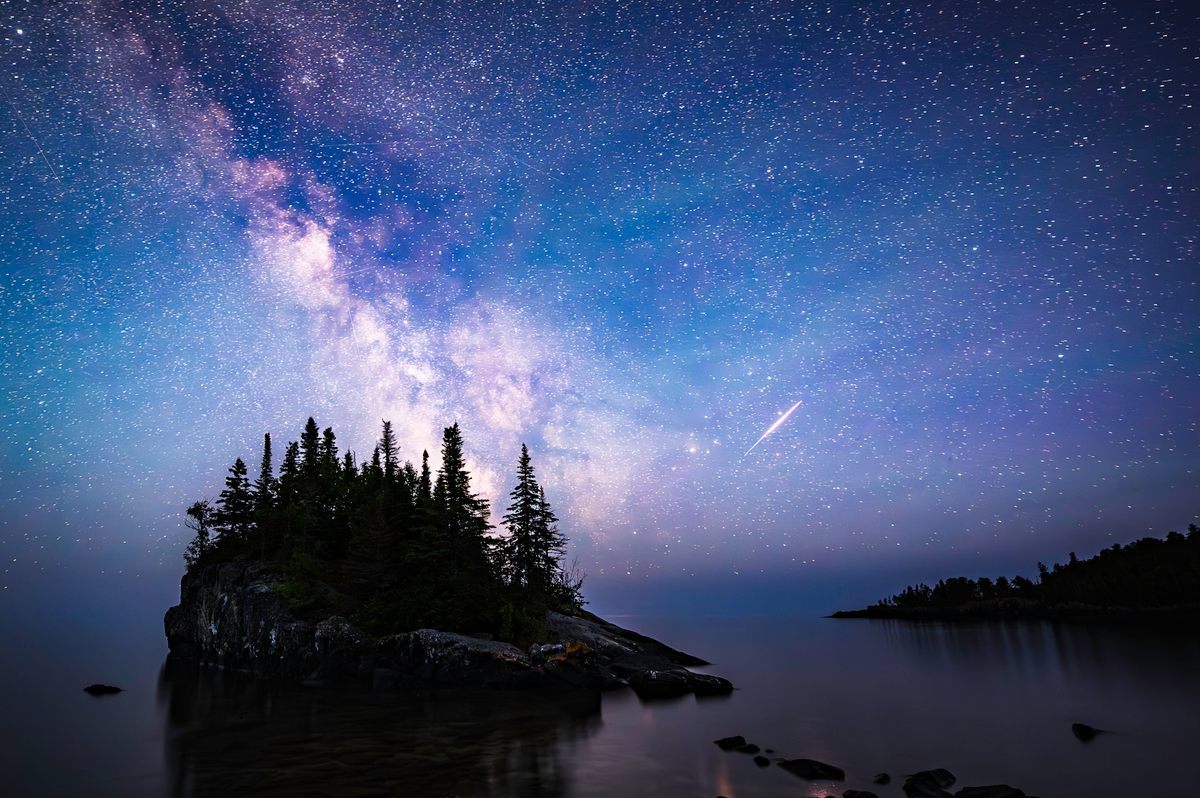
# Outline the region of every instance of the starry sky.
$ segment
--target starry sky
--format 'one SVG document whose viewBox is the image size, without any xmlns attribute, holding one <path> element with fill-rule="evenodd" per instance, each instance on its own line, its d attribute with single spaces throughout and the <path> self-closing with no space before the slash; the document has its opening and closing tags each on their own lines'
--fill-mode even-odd
<svg viewBox="0 0 1200 798">
<path fill-rule="evenodd" d="M 342 446 L 369 453 L 382 418 L 393 420 L 406 458 L 436 447 L 443 425 L 461 422 L 478 488 L 497 501 L 506 495 L 521 441 L 527 443 L 580 563 L 602 595 L 702 585 L 748 594 L 758 586 L 857 583 L 865 600 L 920 576 L 1032 571 L 1035 563 L 1186 525 L 1200 510 L 1200 303 L 1197 102 L 1200 19 L 1187 2 L 681 3 L 311 2 L 10 2 L 0 9 L 0 594 L 73 569 L 172 584 L 182 571 L 183 507 L 216 492 L 234 456 L 256 464 L 261 432 L 293 440 L 309 415 L 337 430 Z M 746 451 L 782 413 L 796 411 L 747 455 Z"/>
</svg>

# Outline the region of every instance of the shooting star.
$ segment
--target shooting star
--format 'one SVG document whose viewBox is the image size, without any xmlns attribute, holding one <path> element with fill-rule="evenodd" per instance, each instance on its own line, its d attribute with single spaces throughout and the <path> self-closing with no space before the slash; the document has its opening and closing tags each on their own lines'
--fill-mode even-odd
<svg viewBox="0 0 1200 798">
<path fill-rule="evenodd" d="M 793 406 L 780 416 L 744 454 L 743 457 L 747 456 L 755 447 L 784 423 L 787 419 L 803 402 L 798 400 Z"/>
</svg>

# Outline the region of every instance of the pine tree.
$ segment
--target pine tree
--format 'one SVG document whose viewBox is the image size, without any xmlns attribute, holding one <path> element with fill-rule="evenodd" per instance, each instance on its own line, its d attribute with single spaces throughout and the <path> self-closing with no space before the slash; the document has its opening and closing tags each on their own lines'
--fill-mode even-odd
<svg viewBox="0 0 1200 798">
<path fill-rule="evenodd" d="M 332 428 L 328 427 L 323 432 L 319 453 L 319 471 L 323 481 L 331 481 L 336 475 L 338 471 L 338 448 L 336 442 L 336 437 Z"/>
<path fill-rule="evenodd" d="M 429 465 L 429 455 L 427 450 L 423 450 L 422 457 L 422 465 L 416 492 L 416 503 L 418 507 L 427 508 L 432 504 L 433 498 L 432 490 L 431 473 Z"/>
<path fill-rule="evenodd" d="M 398 462 L 398 448 L 390 420 L 383 420 L 382 425 L 382 432 L 379 444 L 379 448 L 383 462 L 383 474 L 385 482 L 389 484 L 393 483 L 396 477 Z"/>
<path fill-rule="evenodd" d="M 225 481 L 226 488 L 220 494 L 217 505 L 217 525 L 221 531 L 221 539 L 223 543 L 227 540 L 238 544 L 247 540 L 253 525 L 254 501 L 245 465 L 241 458 L 237 458 L 231 467 Z"/>
<path fill-rule="evenodd" d="M 185 524 L 187 528 L 194 532 L 194 537 L 185 550 L 184 556 L 186 566 L 190 569 L 202 561 L 211 549 L 212 543 L 210 532 L 213 514 L 211 506 L 207 500 L 194 502 L 187 510 Z"/>
<path fill-rule="evenodd" d="M 517 482 L 510 495 L 512 502 L 501 520 L 509 535 L 503 544 L 502 573 L 511 584 L 520 587 L 531 587 L 536 577 L 535 572 L 538 567 L 538 525 L 542 517 L 539 499 L 539 489 L 526 445 L 522 444 L 517 470 Z"/>
<path fill-rule="evenodd" d="M 259 475 L 254 484 L 256 515 L 264 516 L 272 508 L 276 490 L 276 484 L 272 471 L 272 449 L 270 433 L 264 433 L 263 450 Z"/>
<path fill-rule="evenodd" d="M 283 462 L 281 466 L 278 482 L 279 502 L 282 510 L 295 501 L 299 489 L 300 471 L 300 459 L 299 444 L 293 440 L 287 445 Z"/>
<path fill-rule="evenodd" d="M 451 555 L 454 560 L 477 559 L 485 553 L 486 544 L 485 535 L 491 526 L 488 520 L 488 501 L 471 492 L 470 473 L 466 470 L 461 431 L 457 423 L 444 429 L 442 452 L 442 466 L 438 473 L 436 489 L 438 507 L 449 539 Z"/>
<path fill-rule="evenodd" d="M 567 541 L 557 527 L 558 520 L 545 497 L 544 489 L 538 484 L 537 520 L 535 526 L 535 550 L 537 557 L 535 572 L 535 588 L 549 590 L 561 581 L 562 569 L 561 562 L 564 555 Z"/>
<path fill-rule="evenodd" d="M 272 451 L 270 434 L 265 432 L 259 475 L 254 484 L 254 519 L 258 534 L 260 547 L 260 556 L 265 558 L 267 546 L 268 529 L 271 525 L 271 518 L 274 508 L 276 489 L 276 483 L 272 473 Z"/>
<path fill-rule="evenodd" d="M 306 481 L 311 482 L 316 478 L 320 457 L 320 433 L 314 418 L 309 417 L 300 441 L 300 452 L 302 456 L 301 471 Z"/>
</svg>

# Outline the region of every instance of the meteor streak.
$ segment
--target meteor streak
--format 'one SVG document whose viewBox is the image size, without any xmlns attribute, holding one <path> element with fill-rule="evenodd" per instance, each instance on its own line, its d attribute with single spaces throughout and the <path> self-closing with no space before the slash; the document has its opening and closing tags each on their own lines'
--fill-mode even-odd
<svg viewBox="0 0 1200 798">
<path fill-rule="evenodd" d="M 758 444 L 772 433 L 785 422 L 788 417 L 802 404 L 802 401 L 797 401 L 794 405 L 779 417 L 744 454 L 743 457 L 749 454 Z"/>
</svg>

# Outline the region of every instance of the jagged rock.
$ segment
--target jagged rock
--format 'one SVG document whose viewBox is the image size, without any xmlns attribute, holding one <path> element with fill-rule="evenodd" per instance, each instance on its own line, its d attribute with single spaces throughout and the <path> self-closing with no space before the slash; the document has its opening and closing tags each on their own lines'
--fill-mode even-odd
<svg viewBox="0 0 1200 798">
<path fill-rule="evenodd" d="M 123 692 L 123 689 L 115 686 L 96 683 L 83 688 L 83 691 L 95 696 L 113 695 Z"/>
<path fill-rule="evenodd" d="M 954 784 L 956 780 L 953 774 L 942 768 L 921 771 L 908 776 L 903 786 L 903 791 L 908 798 L 954 798 L 946 789 Z"/>
<path fill-rule="evenodd" d="M 882 772 L 877 774 L 873 780 L 873 783 L 881 785 L 886 785 L 890 783 L 891 779 L 890 775 L 886 772 Z"/>
<path fill-rule="evenodd" d="M 717 739 L 714 743 L 723 750 L 732 750 L 744 745 L 748 742 L 740 735 Z"/>
<path fill-rule="evenodd" d="M 813 759 L 797 758 L 799 759 L 783 760 L 778 763 L 779 767 L 789 772 L 810 780 L 845 780 L 845 772 L 840 768 Z"/>
<path fill-rule="evenodd" d="M 264 564 L 238 562 L 212 565 L 192 570 L 181 581 L 180 604 L 168 610 L 163 620 L 171 658 L 196 659 L 205 664 L 316 683 L 353 679 L 384 689 L 424 684 L 527 688 L 555 687 L 600 690 L 634 685 L 640 696 L 651 698 L 688 693 L 704 696 L 730 693 L 732 686 L 727 680 L 686 670 L 685 665 L 704 664 L 702 660 L 588 614 L 578 617 L 547 613 L 548 641 L 524 651 L 483 634 L 467 635 L 424 629 L 374 639 L 345 619 L 334 615 L 315 624 L 296 618 L 279 591 L 280 577 Z"/>
<path fill-rule="evenodd" d="M 757 754 L 761 749 L 756 744 L 748 743 L 733 749 L 742 753 Z"/>
<path fill-rule="evenodd" d="M 760 767 L 766 767 L 770 765 L 770 761 L 766 756 L 758 755 L 753 758 L 755 764 Z"/>
<path fill-rule="evenodd" d="M 1026 798 L 1025 792 L 1007 785 L 989 785 L 991 786 L 968 787 L 962 788 L 954 794 L 956 798 Z"/>
<path fill-rule="evenodd" d="M 847 790 L 842 793 L 842 798 L 878 798 L 877 794 L 869 791 L 855 790 Z"/>
<path fill-rule="evenodd" d="M 1105 733 L 1104 731 L 1086 724 L 1080 723 L 1073 723 L 1071 728 L 1073 733 L 1076 738 L 1083 742 L 1091 742 L 1097 735 Z"/>
</svg>

